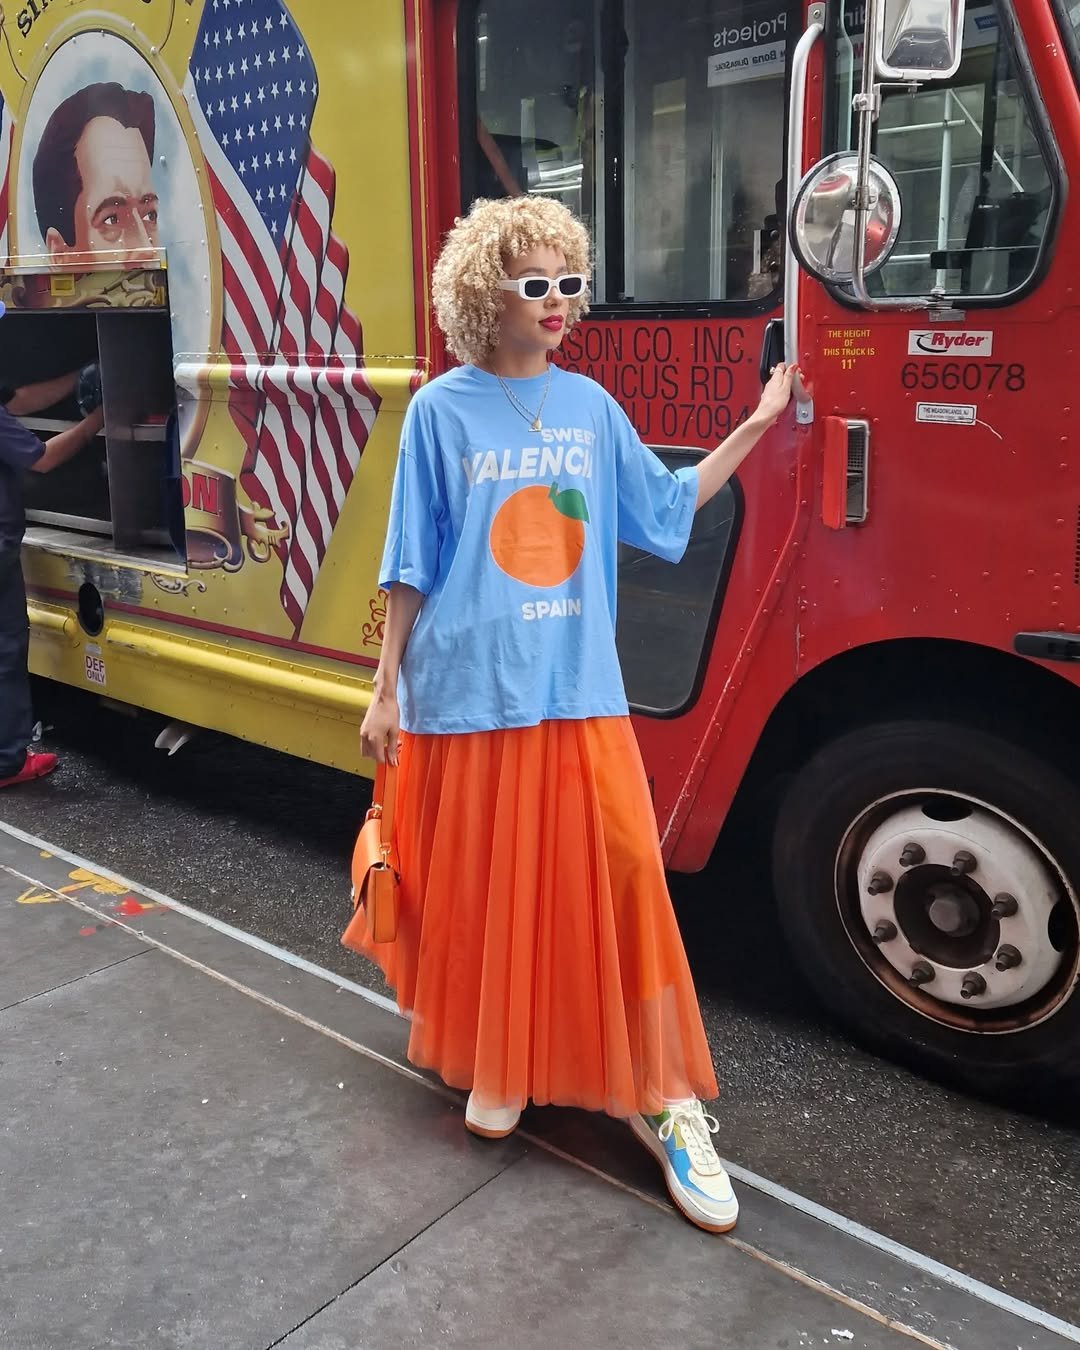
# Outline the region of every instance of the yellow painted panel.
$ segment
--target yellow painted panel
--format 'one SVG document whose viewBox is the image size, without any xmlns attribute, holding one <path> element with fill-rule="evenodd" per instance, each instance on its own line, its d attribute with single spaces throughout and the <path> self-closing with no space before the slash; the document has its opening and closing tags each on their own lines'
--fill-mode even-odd
<svg viewBox="0 0 1080 1350">
<path fill-rule="evenodd" d="M 0 91 L 13 123 L 8 237 L 22 277 L 37 267 L 38 285 L 76 307 L 88 296 L 121 310 L 143 304 L 135 287 L 112 286 L 104 299 L 97 284 L 98 267 L 134 264 L 68 239 L 50 241 L 34 175 L 54 108 L 89 86 L 112 82 L 153 103 L 155 141 L 137 167 L 160 197 L 158 256 L 165 254 L 180 400 L 187 556 L 178 567 L 117 556 L 86 539 L 30 537 L 24 557 L 33 604 L 32 658 L 35 671 L 85 686 L 85 639 L 67 602 L 87 582 L 99 590 L 110 618 L 100 645 L 111 697 L 332 763 L 359 768 L 354 736 L 369 690 L 365 668 L 281 648 L 288 641 L 375 661 L 385 614 L 377 576 L 401 421 L 417 371 L 404 7 L 401 0 L 260 0 L 262 22 L 273 19 L 274 41 L 261 32 L 256 62 L 249 7 L 192 0 L 6 0 L 0 13 Z M 254 186 L 255 169 L 225 133 L 229 102 L 243 101 L 245 133 L 259 153 L 296 61 L 317 76 L 291 150 L 318 156 L 294 182 L 283 153 L 281 176 L 315 214 L 322 253 L 313 266 L 293 236 L 279 261 L 280 234 L 267 250 L 269 219 Z M 348 433 L 363 451 L 344 498 L 323 490 L 327 470 L 338 473 L 319 418 L 352 399 Z M 304 288 L 275 280 L 275 266 L 324 287 L 318 313 L 304 311 Z M 274 352 L 295 338 L 301 346 L 290 362 L 299 387 L 284 387 Z M 264 250 L 265 275 L 233 241 L 239 222 Z M 260 279 L 286 301 L 264 318 L 244 311 L 246 302 L 261 303 Z M 348 376 L 354 315 L 365 384 Z M 14 309 L 34 307 L 30 285 L 6 287 Z M 325 165 L 334 176 L 328 200 L 310 189 Z M 328 335 L 340 383 L 323 378 Z M 254 279 L 226 288 L 226 277 L 247 267 Z M 313 582 L 289 572 L 293 548 Z M 276 417 L 291 435 L 268 433 Z M 204 641 L 186 636 L 205 623 Z M 343 362 L 334 344 L 346 334 Z M 128 135 L 128 152 L 144 152 Z"/>
<path fill-rule="evenodd" d="M 320 657 L 270 654 L 251 645 L 226 644 L 159 628 L 146 621 L 111 620 L 97 637 L 85 636 L 72 614 L 61 606 L 32 600 L 28 609 L 35 638 L 31 662 L 32 672 L 114 700 L 356 773 L 370 774 L 372 766 L 359 755 L 359 727 L 371 697 L 370 672 L 352 670 Z"/>
</svg>

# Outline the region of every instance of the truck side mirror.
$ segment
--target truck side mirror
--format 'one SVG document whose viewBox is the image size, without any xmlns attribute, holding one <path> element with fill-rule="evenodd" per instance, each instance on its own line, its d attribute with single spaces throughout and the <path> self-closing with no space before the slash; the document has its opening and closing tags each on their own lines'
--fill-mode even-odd
<svg viewBox="0 0 1080 1350">
<path fill-rule="evenodd" d="M 856 212 L 859 175 L 858 155 L 844 150 L 819 161 L 805 176 L 796 193 L 789 225 L 792 247 L 799 262 L 808 273 L 827 285 L 848 285 L 854 277 Z M 868 165 L 863 276 L 879 270 L 888 259 L 896 243 L 901 221 L 901 199 L 895 180 L 882 163 L 872 156 Z"/>
<path fill-rule="evenodd" d="M 878 0 L 874 35 L 874 63 L 877 76 L 886 82 L 913 82 L 949 78 L 957 71 L 961 59 L 964 22 L 964 0 Z"/>
</svg>

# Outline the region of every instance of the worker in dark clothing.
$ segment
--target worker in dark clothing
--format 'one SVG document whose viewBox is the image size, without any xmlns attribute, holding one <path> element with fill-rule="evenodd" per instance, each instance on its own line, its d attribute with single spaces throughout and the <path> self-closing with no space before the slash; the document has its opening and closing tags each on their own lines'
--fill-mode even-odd
<svg viewBox="0 0 1080 1350">
<path fill-rule="evenodd" d="M 18 389 L 0 386 L 0 500 L 0 788 L 21 784 L 44 776 L 56 767 L 57 756 L 28 749 L 33 730 L 28 667 L 29 627 L 20 552 L 25 526 L 22 475 L 28 470 L 44 474 L 69 460 L 93 440 L 104 424 L 101 406 L 89 407 L 84 395 L 88 387 L 95 390 L 89 401 L 100 403 L 92 367 Z M 16 418 L 52 406 L 78 391 L 84 418 L 44 443 Z"/>
</svg>

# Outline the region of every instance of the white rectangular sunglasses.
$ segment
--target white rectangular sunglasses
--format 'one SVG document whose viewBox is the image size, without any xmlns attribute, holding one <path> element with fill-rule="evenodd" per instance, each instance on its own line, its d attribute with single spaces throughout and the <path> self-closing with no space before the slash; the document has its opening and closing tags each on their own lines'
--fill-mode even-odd
<svg viewBox="0 0 1080 1350">
<path fill-rule="evenodd" d="M 546 299 L 552 288 L 557 288 L 562 297 L 573 298 L 583 293 L 586 287 L 586 277 L 582 274 L 565 274 L 555 278 L 540 276 L 528 276 L 516 279 L 502 279 L 497 284 L 500 289 L 517 292 L 522 299 L 531 300 L 541 300 Z"/>
</svg>

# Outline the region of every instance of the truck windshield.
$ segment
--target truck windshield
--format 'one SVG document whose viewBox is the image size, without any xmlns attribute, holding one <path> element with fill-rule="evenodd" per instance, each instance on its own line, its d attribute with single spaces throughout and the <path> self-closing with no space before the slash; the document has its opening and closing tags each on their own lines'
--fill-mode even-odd
<svg viewBox="0 0 1080 1350">
<path fill-rule="evenodd" d="M 907 89 L 885 89 L 873 151 L 895 175 L 902 195 L 902 224 L 897 248 L 870 288 L 889 295 L 925 294 L 936 287 L 948 295 L 1003 297 L 1023 288 L 1035 273 L 1047 242 L 1055 204 L 1055 184 L 1048 152 L 1031 111 L 1030 98 L 999 20 L 999 6 L 982 4 L 967 9 L 961 66 L 951 81 Z M 838 92 L 834 143 L 837 149 L 854 149 L 856 132 L 851 111 L 851 95 L 858 86 L 862 46 L 863 5 L 849 1 L 841 17 L 834 50 Z"/>
</svg>

